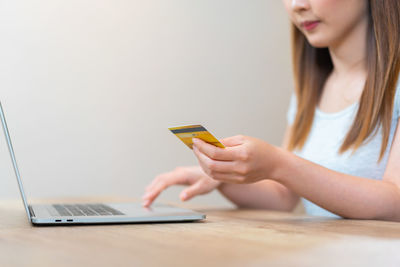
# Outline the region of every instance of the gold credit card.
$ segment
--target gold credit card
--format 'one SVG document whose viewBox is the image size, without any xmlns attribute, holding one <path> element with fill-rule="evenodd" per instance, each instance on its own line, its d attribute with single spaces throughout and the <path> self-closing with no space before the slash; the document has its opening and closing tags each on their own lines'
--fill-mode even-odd
<svg viewBox="0 0 400 267">
<path fill-rule="evenodd" d="M 221 148 L 225 148 L 225 146 L 221 143 L 209 132 L 201 125 L 187 125 L 189 126 L 184 126 L 168 128 L 174 134 L 192 150 L 193 144 L 192 138 L 198 138 L 204 141 L 213 145 Z"/>
</svg>

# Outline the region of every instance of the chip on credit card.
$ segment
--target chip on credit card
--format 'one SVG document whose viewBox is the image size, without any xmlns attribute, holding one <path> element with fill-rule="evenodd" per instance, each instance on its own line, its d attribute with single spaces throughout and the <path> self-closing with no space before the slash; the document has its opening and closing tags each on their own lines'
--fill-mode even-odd
<svg viewBox="0 0 400 267">
<path fill-rule="evenodd" d="M 225 146 L 216 139 L 206 128 L 201 125 L 187 125 L 189 126 L 184 126 L 168 128 L 174 134 L 184 143 L 191 149 L 193 148 L 193 143 L 192 139 L 197 138 L 202 140 L 208 143 L 221 148 L 225 148 Z"/>
</svg>

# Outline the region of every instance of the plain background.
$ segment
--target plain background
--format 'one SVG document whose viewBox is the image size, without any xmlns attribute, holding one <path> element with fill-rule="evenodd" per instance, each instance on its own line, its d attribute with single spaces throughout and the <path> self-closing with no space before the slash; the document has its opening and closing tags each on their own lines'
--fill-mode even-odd
<svg viewBox="0 0 400 267">
<path fill-rule="evenodd" d="M 281 1 L 259 0 L 18 0 L 10 1 L 0 0 L 0 95 L 6 114 L 26 192 L 29 198 L 41 198 L 110 195 L 141 197 L 145 186 L 159 173 L 171 170 L 177 166 L 196 164 L 195 156 L 166 128 L 185 124 L 202 124 L 219 138 L 240 134 L 255 136 L 276 145 L 280 144 L 286 123 L 286 112 L 293 87 L 292 82 L 289 21 Z M 0 198 L 19 198 L 18 190 L 4 138 L 0 137 Z M 215 205 L 228 205 L 227 201 L 215 193 L 197 198 L 193 202 Z M 174 187 L 161 194 L 160 200 L 177 201 L 181 187 Z"/>
</svg>

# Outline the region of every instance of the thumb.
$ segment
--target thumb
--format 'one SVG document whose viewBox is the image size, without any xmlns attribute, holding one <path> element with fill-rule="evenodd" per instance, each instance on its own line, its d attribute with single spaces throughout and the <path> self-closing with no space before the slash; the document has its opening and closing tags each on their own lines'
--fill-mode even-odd
<svg viewBox="0 0 400 267">
<path fill-rule="evenodd" d="M 244 143 L 245 141 L 245 137 L 241 135 L 238 135 L 234 136 L 226 138 L 220 140 L 223 145 L 227 147 L 231 147 L 240 145 Z"/>
</svg>

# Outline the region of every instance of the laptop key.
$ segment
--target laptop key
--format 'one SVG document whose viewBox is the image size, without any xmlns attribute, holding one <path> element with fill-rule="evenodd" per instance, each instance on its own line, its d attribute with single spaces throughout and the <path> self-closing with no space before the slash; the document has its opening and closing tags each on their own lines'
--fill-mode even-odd
<svg viewBox="0 0 400 267">
<path fill-rule="evenodd" d="M 67 210 L 72 213 L 73 216 L 86 216 L 81 210 L 76 207 L 76 205 L 64 205 Z"/>
<path fill-rule="evenodd" d="M 62 205 L 56 204 L 57 205 L 53 205 L 53 206 L 56 210 L 60 216 L 70 216 L 73 214 L 71 213 Z"/>
<path fill-rule="evenodd" d="M 87 206 L 88 205 L 77 204 L 77 207 L 87 216 L 95 216 L 100 215 L 98 214 Z"/>
<path fill-rule="evenodd" d="M 106 216 L 119 215 L 123 215 L 125 214 L 121 212 L 106 205 L 102 204 L 54 204 L 53 206 L 60 216 Z"/>
<path fill-rule="evenodd" d="M 113 213 L 109 212 L 103 208 L 101 204 L 90 204 L 89 207 L 95 211 L 97 213 L 104 216 L 105 215 L 113 215 L 111 214 Z"/>
<path fill-rule="evenodd" d="M 124 215 L 123 213 L 106 205 L 102 204 L 99 205 L 105 210 L 109 212 L 113 215 Z"/>
</svg>

